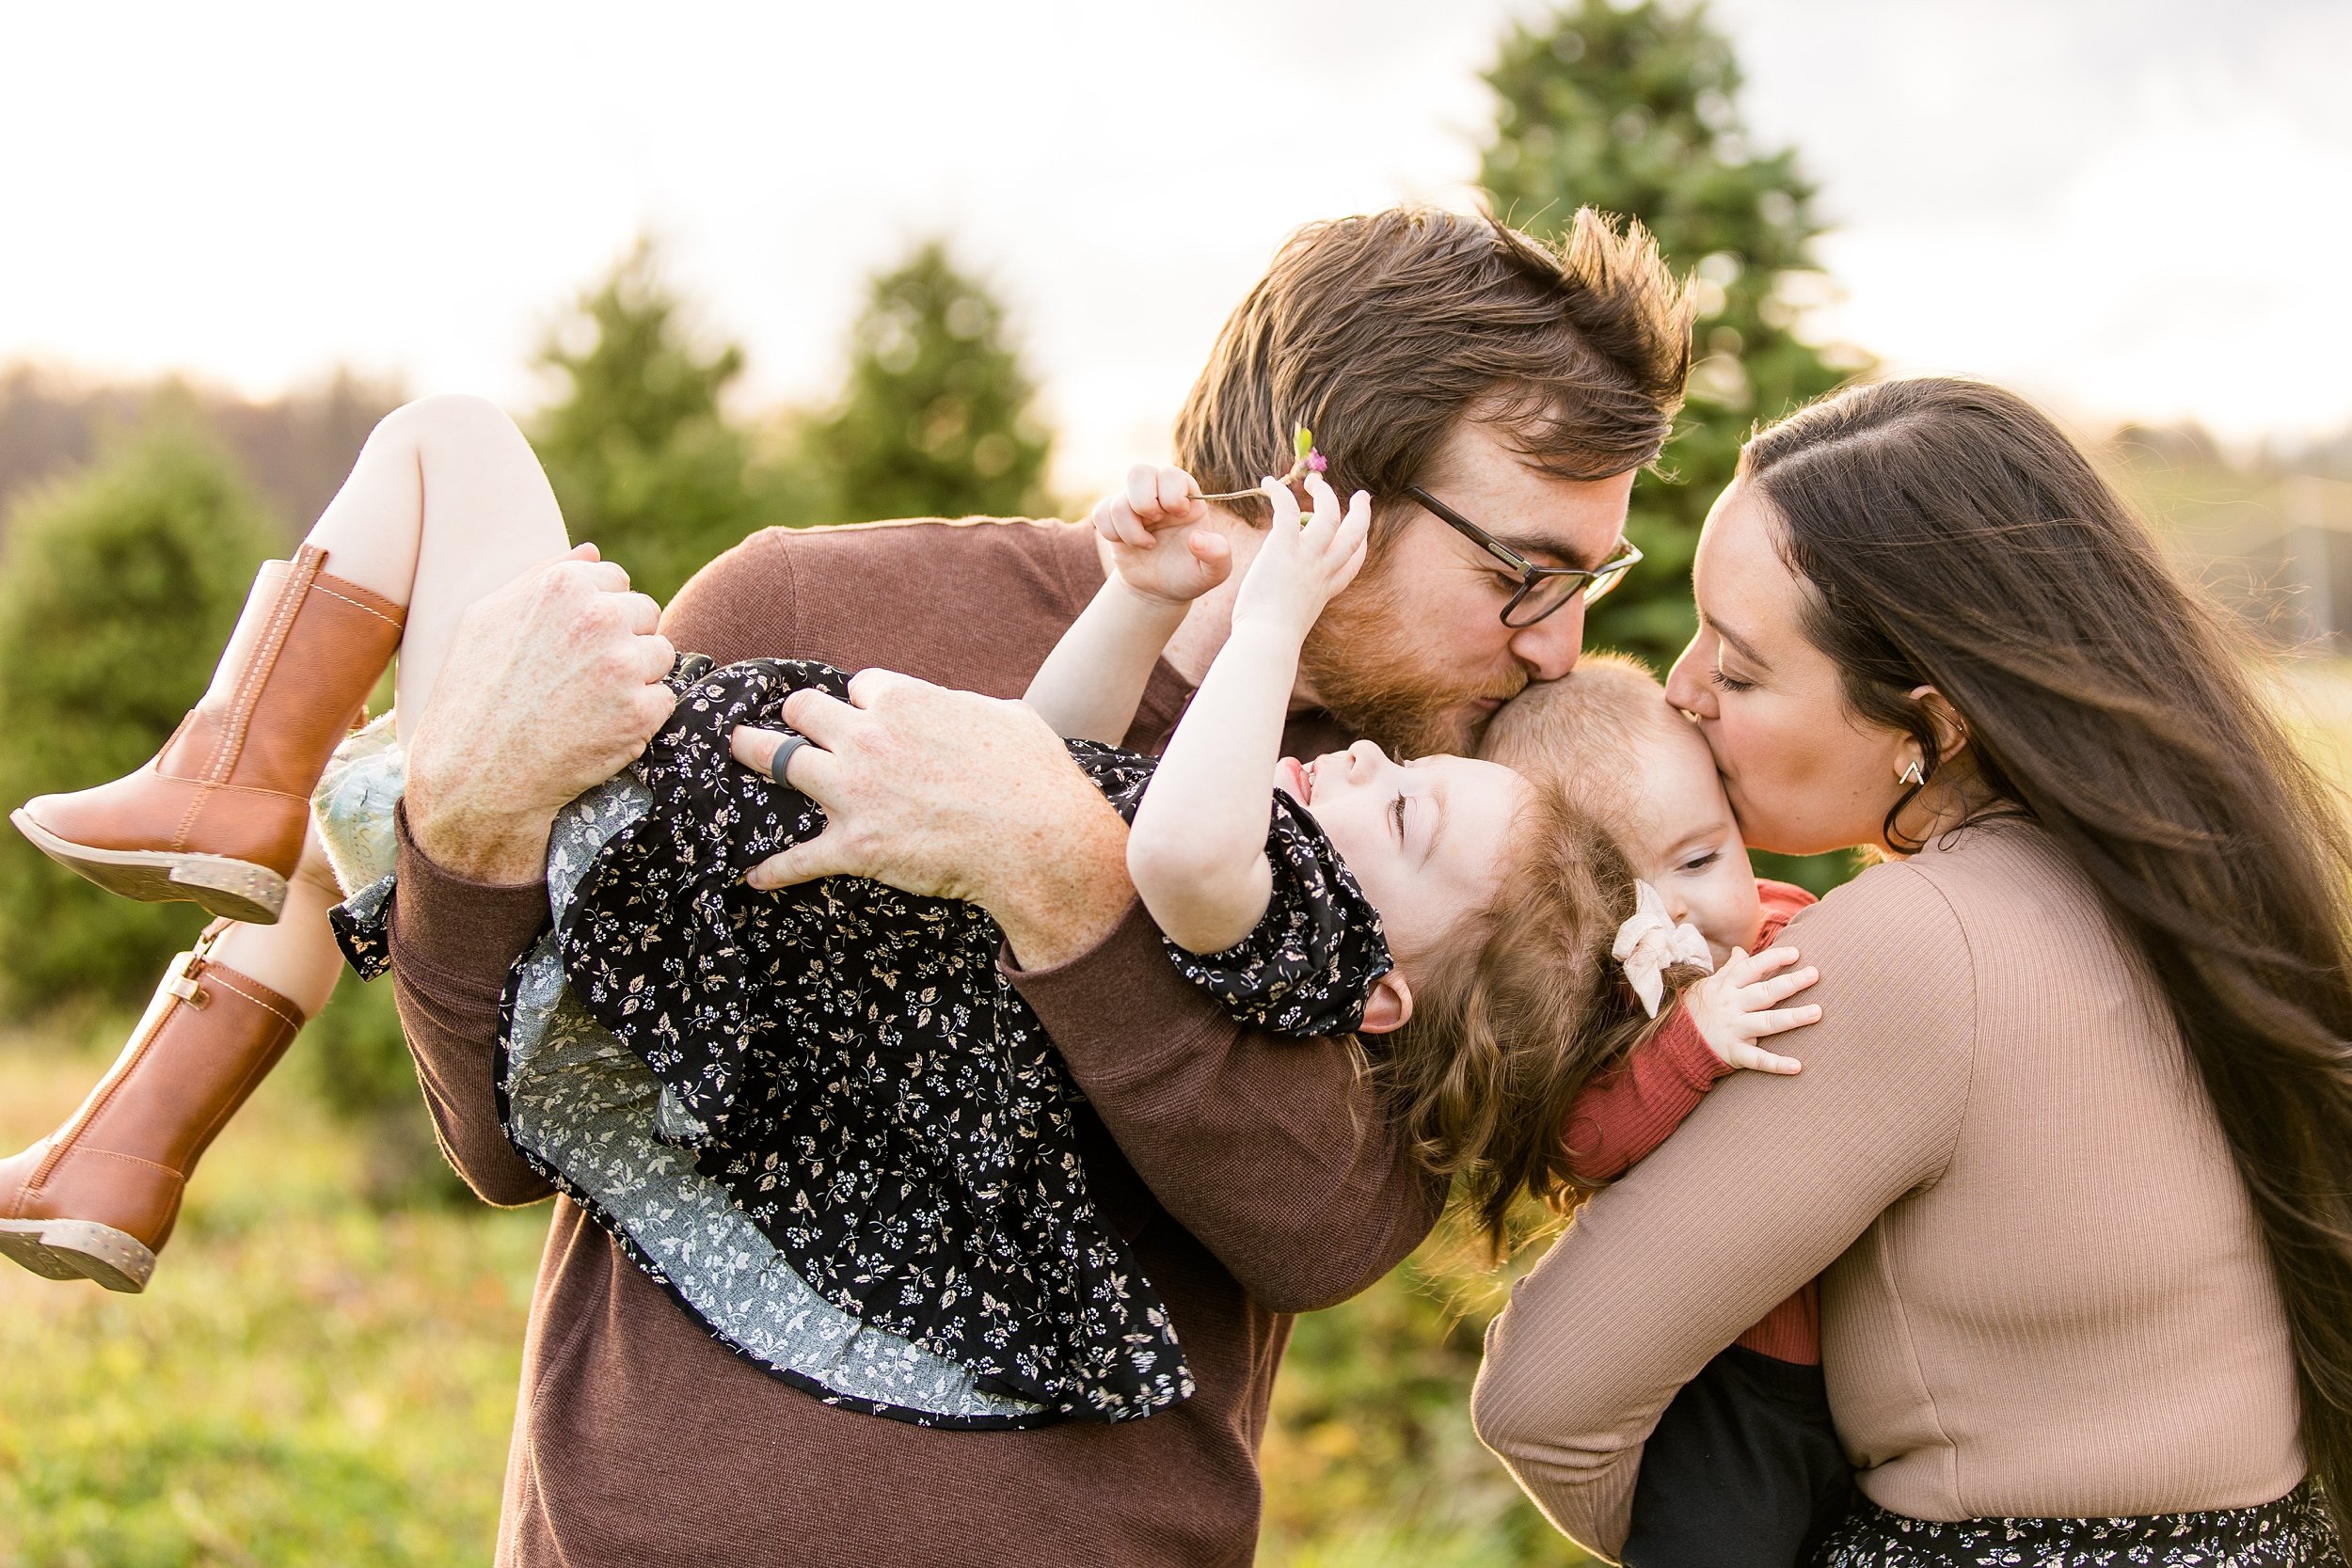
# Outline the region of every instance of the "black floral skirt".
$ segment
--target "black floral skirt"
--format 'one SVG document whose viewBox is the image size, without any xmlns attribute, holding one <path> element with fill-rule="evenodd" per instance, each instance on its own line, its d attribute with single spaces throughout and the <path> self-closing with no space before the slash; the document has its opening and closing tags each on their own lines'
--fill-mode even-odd
<svg viewBox="0 0 2352 1568">
<path fill-rule="evenodd" d="M 1985 1518 L 1950 1522 L 1917 1520 L 1864 1503 L 1832 1534 L 1814 1562 L 1814 1568 L 2344 1568 L 2345 1560 L 2326 1506 L 2309 1481 L 2274 1502 L 2240 1508 L 2125 1518 Z"/>
</svg>

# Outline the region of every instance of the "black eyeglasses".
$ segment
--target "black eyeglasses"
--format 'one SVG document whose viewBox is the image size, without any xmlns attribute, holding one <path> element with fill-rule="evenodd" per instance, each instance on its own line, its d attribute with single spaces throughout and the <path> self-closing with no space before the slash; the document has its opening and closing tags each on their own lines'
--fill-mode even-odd
<svg viewBox="0 0 2352 1568">
<path fill-rule="evenodd" d="M 1551 615 L 1581 594 L 1586 604 L 1597 602 L 1613 590 L 1644 555 L 1628 540 L 1596 569 L 1547 566 L 1534 563 L 1419 486 L 1406 488 L 1406 495 L 1518 575 L 1519 584 L 1501 613 L 1502 624 L 1516 629 L 1532 626 Z"/>
</svg>

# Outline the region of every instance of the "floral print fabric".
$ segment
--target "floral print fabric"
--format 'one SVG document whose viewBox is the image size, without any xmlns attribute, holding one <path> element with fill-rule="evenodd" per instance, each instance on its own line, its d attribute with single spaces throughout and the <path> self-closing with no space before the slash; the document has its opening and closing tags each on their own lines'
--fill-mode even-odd
<svg viewBox="0 0 2352 1568">
<path fill-rule="evenodd" d="M 1864 1503 L 1831 1536 L 1814 1560 L 1815 1568 L 2344 1568 L 2344 1560 L 2325 1503 L 2308 1481 L 2275 1502 L 2241 1508 L 2125 1518 L 1988 1518 L 1946 1522 L 1916 1520 Z"/>
<path fill-rule="evenodd" d="M 646 815 L 612 836 L 583 877 L 557 935 L 565 971 L 585 1010 L 636 1052 L 666 1089 L 678 1139 L 818 1293 L 840 1309 L 977 1373 L 980 1387 L 1070 1415 L 1114 1421 L 1150 1413 L 1187 1394 L 1190 1380 L 1164 1306 L 1092 1200 L 1076 1149 L 1076 1093 L 1039 1022 L 997 967 L 1002 935 L 977 907 L 909 895 L 862 878 L 836 878 L 771 893 L 748 887 L 742 876 L 761 860 L 823 831 L 820 807 L 731 759 L 727 736 L 742 722 L 779 727 L 784 698 L 810 686 L 846 698 L 847 675 L 813 661 L 751 660 L 719 669 L 690 656 L 673 675 L 678 705 L 634 770 L 652 797 Z M 1238 950 L 1188 963 L 1199 979 L 1312 1029 L 1337 1013 L 1359 1014 L 1367 965 L 1387 966 L 1375 918 L 1357 894 L 1355 917 L 1282 912 Z M 1152 772 L 1149 758 L 1081 741 L 1072 751 L 1109 799 L 1130 815 Z M 1314 938 L 1355 929 L 1378 949 L 1316 950 Z"/>
<path fill-rule="evenodd" d="M 519 1156 L 612 1234 L 627 1257 L 702 1328 L 746 1360 L 832 1406 L 946 1430 L 1011 1430 L 1062 1419 L 1032 1403 L 980 1391 L 974 1374 L 825 1304 L 755 1228 L 728 1193 L 696 1171 L 691 1155 L 659 1135 L 675 1112 L 645 1065 L 581 1009 L 564 978 L 551 930 L 516 960 L 505 990 L 495 1084 L 501 1123 Z M 404 758 L 386 730 L 347 739 L 313 802 L 340 881 L 358 889 L 332 916 L 347 956 L 365 979 L 389 969 L 388 927 L 394 880 L 393 809 L 400 798 Z M 649 797 L 627 771 L 571 802 L 553 823 L 548 861 L 548 903 L 560 922 L 580 876 L 612 833 L 644 814 Z"/>
<path fill-rule="evenodd" d="M 559 924 L 541 958 L 560 951 L 577 1018 L 518 960 L 505 1061 L 509 1131 L 519 1149 L 622 1238 L 631 1257 L 714 1334 L 788 1381 L 851 1407 L 946 1426 L 1137 1418 L 1187 1396 L 1191 1380 L 1165 1309 L 1088 1195 L 1073 1119 L 1082 1097 L 1066 1080 L 1039 1022 L 995 967 L 1001 936 L 979 911 L 845 878 L 768 894 L 742 884 L 745 868 L 823 828 L 818 807 L 731 761 L 725 737 L 739 721 L 779 726 L 782 698 L 804 685 L 844 694 L 847 678 L 820 664 L 758 660 L 720 670 L 690 656 L 672 676 L 679 705 L 641 763 L 605 790 L 594 848 L 575 831 L 595 791 L 560 821 L 549 865 Z M 1246 1023 L 1300 1036 L 1351 1030 L 1389 957 L 1376 916 L 1312 820 L 1277 794 L 1268 846 L 1277 888 L 1265 921 L 1232 951 L 1200 958 L 1169 946 L 1170 960 Z M 1074 741 L 1072 752 L 1119 809 L 1131 816 L 1150 778 L 1150 758 Z M 382 968 L 389 881 L 354 895 L 337 920 L 355 964 Z M 744 1325 L 851 1324 L 818 1348 Z M 645 1179 L 666 1148 L 681 1155 L 674 1175 Z M 580 1044 L 618 1037 L 632 1063 Z M 627 821 L 613 823 L 612 790 L 627 785 Z"/>
</svg>

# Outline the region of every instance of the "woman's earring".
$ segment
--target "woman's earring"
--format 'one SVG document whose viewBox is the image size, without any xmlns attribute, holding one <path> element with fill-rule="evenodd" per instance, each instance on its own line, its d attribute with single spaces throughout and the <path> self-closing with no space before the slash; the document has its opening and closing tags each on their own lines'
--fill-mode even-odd
<svg viewBox="0 0 2352 1568">
<path fill-rule="evenodd" d="M 1915 758 L 1899 774 L 1899 781 L 1914 787 L 1923 787 L 1925 783 L 1924 774 L 1920 761 Z"/>
</svg>

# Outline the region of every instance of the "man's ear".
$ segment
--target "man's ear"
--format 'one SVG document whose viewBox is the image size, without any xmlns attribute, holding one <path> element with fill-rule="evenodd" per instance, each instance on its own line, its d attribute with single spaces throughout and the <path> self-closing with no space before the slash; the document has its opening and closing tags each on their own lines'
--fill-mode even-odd
<svg viewBox="0 0 2352 1568">
<path fill-rule="evenodd" d="M 1359 1034 L 1381 1035 L 1399 1029 L 1408 1022 L 1414 1008 L 1409 987 L 1399 972 L 1393 968 L 1375 983 L 1368 998 Z"/>
<path fill-rule="evenodd" d="M 1927 710 L 1936 730 L 1939 764 L 1947 762 L 1969 742 L 1968 725 L 1948 700 L 1932 686 L 1924 684 L 1914 689 L 1907 694 Z"/>
</svg>

